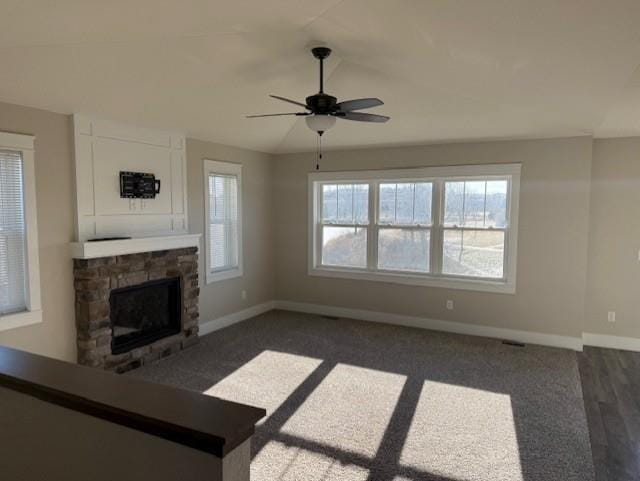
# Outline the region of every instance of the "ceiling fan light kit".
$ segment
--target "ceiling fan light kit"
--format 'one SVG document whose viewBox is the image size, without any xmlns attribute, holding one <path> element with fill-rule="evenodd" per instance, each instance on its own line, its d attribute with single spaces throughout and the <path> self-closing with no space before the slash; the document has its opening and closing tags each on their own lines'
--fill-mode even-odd
<svg viewBox="0 0 640 481">
<path fill-rule="evenodd" d="M 325 132 L 334 126 L 336 122 L 336 117 L 334 116 L 323 114 L 315 114 L 313 115 L 309 115 L 305 117 L 306 123 L 308 127 L 312 130 L 316 132 Z"/>
<path fill-rule="evenodd" d="M 319 60 L 320 74 L 320 88 L 317 94 L 306 97 L 305 103 L 274 95 L 269 95 L 273 98 L 304 108 L 305 112 L 297 112 L 255 115 L 249 115 L 248 118 L 279 116 L 304 116 L 308 127 L 318 134 L 318 159 L 322 159 L 321 144 L 321 138 L 324 133 L 335 125 L 337 119 L 365 122 L 384 123 L 390 119 L 386 116 L 357 112 L 356 111 L 383 105 L 382 101 L 376 98 L 363 98 L 338 102 L 337 98 L 324 92 L 324 61 L 331 53 L 331 49 L 324 47 L 316 47 L 311 50 L 313 56 Z M 316 169 L 320 168 L 317 162 Z"/>
</svg>

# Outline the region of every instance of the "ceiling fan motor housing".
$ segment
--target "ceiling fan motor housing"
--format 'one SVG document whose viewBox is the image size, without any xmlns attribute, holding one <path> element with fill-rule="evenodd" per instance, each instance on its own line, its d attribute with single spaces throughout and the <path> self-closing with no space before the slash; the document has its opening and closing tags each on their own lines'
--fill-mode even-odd
<svg viewBox="0 0 640 481">
<path fill-rule="evenodd" d="M 319 93 L 306 98 L 306 103 L 309 109 L 315 114 L 326 115 L 331 113 L 336 110 L 337 98 L 333 96 L 323 93 Z"/>
</svg>

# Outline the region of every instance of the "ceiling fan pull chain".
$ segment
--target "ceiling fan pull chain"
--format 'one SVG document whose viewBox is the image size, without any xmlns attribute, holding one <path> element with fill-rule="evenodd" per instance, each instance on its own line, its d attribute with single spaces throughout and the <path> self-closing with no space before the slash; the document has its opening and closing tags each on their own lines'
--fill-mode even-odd
<svg viewBox="0 0 640 481">
<path fill-rule="evenodd" d="M 322 136 L 324 132 L 325 131 L 318 131 L 317 150 L 317 157 L 316 170 L 319 170 L 319 165 L 321 159 L 322 161 Z"/>
</svg>

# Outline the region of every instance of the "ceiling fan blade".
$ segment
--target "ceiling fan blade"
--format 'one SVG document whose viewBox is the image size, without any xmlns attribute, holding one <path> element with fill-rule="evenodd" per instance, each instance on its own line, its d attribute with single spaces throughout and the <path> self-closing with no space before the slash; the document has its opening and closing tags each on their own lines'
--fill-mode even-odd
<svg viewBox="0 0 640 481">
<path fill-rule="evenodd" d="M 350 111 L 366 109 L 382 105 L 384 104 L 380 99 L 374 98 L 363 98 L 361 99 L 357 99 L 344 101 L 337 104 L 336 107 L 340 109 L 340 111 L 345 112 L 350 112 Z"/>
<path fill-rule="evenodd" d="M 293 100 L 289 99 L 279 96 L 274 95 L 270 95 L 270 97 L 277 99 L 296 105 L 306 108 L 308 108 L 306 104 Z"/>
<path fill-rule="evenodd" d="M 275 116 L 288 116 L 292 115 L 297 116 L 306 116 L 310 114 L 308 113 L 304 113 L 298 112 L 300 113 L 284 113 L 268 114 L 248 115 L 247 114 L 246 118 L 270 117 Z"/>
<path fill-rule="evenodd" d="M 383 123 L 389 121 L 390 117 L 380 115 L 364 113 L 356 112 L 347 112 L 341 115 L 335 115 L 339 118 L 356 121 L 369 122 Z"/>
</svg>

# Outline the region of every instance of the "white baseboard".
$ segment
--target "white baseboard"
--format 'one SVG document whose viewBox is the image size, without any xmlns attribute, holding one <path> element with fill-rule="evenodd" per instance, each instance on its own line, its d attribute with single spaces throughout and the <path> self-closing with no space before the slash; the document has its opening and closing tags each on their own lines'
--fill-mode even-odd
<svg viewBox="0 0 640 481">
<path fill-rule="evenodd" d="M 205 335 L 215 331 L 277 308 L 290 311 L 347 318 L 447 332 L 484 337 L 510 340 L 524 343 L 571 349 L 577 351 L 582 351 L 583 345 L 640 352 L 640 338 L 633 338 L 582 332 L 582 337 L 560 336 L 535 332 L 462 323 L 373 311 L 288 301 L 270 301 L 209 321 L 200 323 L 200 335 Z"/>
<path fill-rule="evenodd" d="M 446 321 L 373 311 L 287 301 L 275 301 L 275 308 L 291 311 L 348 318 L 383 323 L 441 331 L 469 335 L 510 340 L 524 343 L 571 349 L 577 351 L 582 351 L 583 343 L 582 338 L 578 337 L 562 336 L 526 331 L 469 324 L 451 321 Z"/>
<path fill-rule="evenodd" d="M 624 337 L 584 332 L 583 335 L 583 344 L 586 346 L 624 350 L 640 352 L 640 339 L 638 338 Z"/>
<path fill-rule="evenodd" d="M 256 316 L 274 309 L 276 304 L 273 300 L 268 302 L 252 306 L 248 308 L 221 317 L 210 321 L 200 322 L 199 327 L 199 334 L 204 335 Z"/>
</svg>

